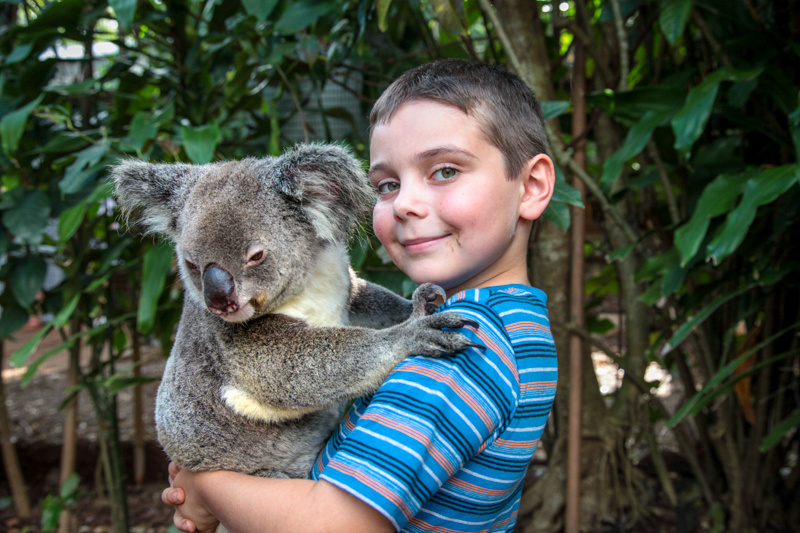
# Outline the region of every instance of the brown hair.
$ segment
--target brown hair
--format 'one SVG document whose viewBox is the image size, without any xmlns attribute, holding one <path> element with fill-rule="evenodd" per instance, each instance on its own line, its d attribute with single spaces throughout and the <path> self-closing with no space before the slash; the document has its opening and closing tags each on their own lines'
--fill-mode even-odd
<svg viewBox="0 0 800 533">
<path fill-rule="evenodd" d="M 498 67 L 482 63 L 456 59 L 444 59 L 416 67 L 404 73 L 387 88 L 376 102 L 370 114 L 370 127 L 387 123 L 402 104 L 415 100 L 431 100 L 456 107 L 477 120 L 486 139 L 500 150 L 503 155 L 507 177 L 512 180 L 518 175 L 527 161 L 539 154 L 547 153 L 547 141 L 544 118 L 539 104 L 530 88 L 518 77 Z"/>
</svg>

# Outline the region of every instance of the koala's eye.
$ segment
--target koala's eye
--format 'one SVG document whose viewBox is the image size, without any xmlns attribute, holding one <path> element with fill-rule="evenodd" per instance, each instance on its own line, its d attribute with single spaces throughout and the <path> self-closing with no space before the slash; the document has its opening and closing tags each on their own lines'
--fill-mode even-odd
<svg viewBox="0 0 800 533">
<path fill-rule="evenodd" d="M 200 269 L 193 263 L 188 260 L 185 260 L 186 266 L 192 271 L 196 273 L 200 273 Z"/>
<path fill-rule="evenodd" d="M 259 250 L 250 256 L 247 262 L 247 266 L 254 266 L 262 262 L 265 256 L 263 251 Z"/>
</svg>

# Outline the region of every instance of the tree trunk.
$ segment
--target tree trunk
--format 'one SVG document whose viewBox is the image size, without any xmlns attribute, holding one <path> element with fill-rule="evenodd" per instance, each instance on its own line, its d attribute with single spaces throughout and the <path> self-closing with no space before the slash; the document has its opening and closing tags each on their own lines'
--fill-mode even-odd
<svg viewBox="0 0 800 533">
<path fill-rule="evenodd" d="M 11 440 L 12 433 L 6 405 L 4 385 L 2 377 L 0 374 L 0 449 L 6 474 L 10 487 L 14 505 L 17 516 L 21 518 L 29 518 L 31 514 L 30 505 L 20 464 L 15 448 Z M 0 371 L 2 370 L 4 358 L 4 341 L 0 340 Z"/>
<path fill-rule="evenodd" d="M 566 446 L 570 367 L 569 356 L 569 333 L 565 328 L 554 327 L 553 332 L 557 348 L 559 369 L 558 386 L 553 416 L 557 435 L 552 449 L 548 451 L 548 466 L 545 475 L 523 494 L 517 528 L 522 531 L 555 532 L 562 528 L 566 486 Z M 539 16 L 538 3 L 526 0 L 497 0 L 494 5 L 500 27 L 497 31 L 520 76 L 532 89 L 541 102 L 555 99 L 550 63 L 545 40 L 545 31 Z M 601 489 L 602 472 L 597 467 L 602 461 L 606 446 L 600 437 L 606 410 L 594 372 L 586 371 L 582 377 L 582 416 L 580 530 L 591 528 L 605 505 L 606 494 Z M 539 219 L 531 247 L 532 283 L 548 295 L 548 308 L 551 324 L 567 324 L 570 320 L 568 291 L 570 286 L 570 245 L 568 234 L 550 221 Z M 588 350 L 583 351 L 583 368 L 593 368 Z M 555 119 L 549 125 L 560 139 L 560 127 Z"/>
</svg>

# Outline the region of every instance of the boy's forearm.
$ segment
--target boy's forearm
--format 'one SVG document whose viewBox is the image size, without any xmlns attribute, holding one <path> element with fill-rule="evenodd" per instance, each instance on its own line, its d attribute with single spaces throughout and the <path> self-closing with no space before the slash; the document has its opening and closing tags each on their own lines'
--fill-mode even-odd
<svg viewBox="0 0 800 533">
<path fill-rule="evenodd" d="M 393 532 L 395 527 L 382 514 L 355 497 L 327 482 L 297 479 L 278 479 L 260 478 L 232 472 L 221 471 L 212 473 L 197 480 L 196 487 L 199 496 L 209 511 L 233 533 L 268 532 L 317 532 L 368 533 Z"/>
</svg>

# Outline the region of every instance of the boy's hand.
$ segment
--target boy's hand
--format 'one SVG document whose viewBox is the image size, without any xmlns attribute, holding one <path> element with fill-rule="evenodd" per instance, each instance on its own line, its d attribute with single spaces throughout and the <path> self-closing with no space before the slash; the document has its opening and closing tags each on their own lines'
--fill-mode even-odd
<svg viewBox="0 0 800 533">
<path fill-rule="evenodd" d="M 196 485 L 197 478 L 211 473 L 195 473 L 182 469 L 176 462 L 171 462 L 169 466 L 169 476 L 170 488 L 165 489 L 162 493 L 162 502 L 168 505 L 175 506 L 173 521 L 177 529 L 186 533 L 213 533 L 219 524 L 218 520 L 208 511 L 203 503 Z"/>
</svg>

